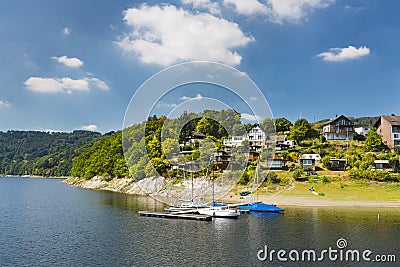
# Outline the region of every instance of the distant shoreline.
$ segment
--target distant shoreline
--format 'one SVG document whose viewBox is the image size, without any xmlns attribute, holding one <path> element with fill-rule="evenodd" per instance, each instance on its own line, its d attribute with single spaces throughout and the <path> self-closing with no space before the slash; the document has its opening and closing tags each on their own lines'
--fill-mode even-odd
<svg viewBox="0 0 400 267">
<path fill-rule="evenodd" d="M 44 176 L 28 175 L 0 175 L 0 178 L 23 178 L 40 179 L 67 179 L 71 177 L 58 177 L 48 176 L 50 177 Z"/>
</svg>

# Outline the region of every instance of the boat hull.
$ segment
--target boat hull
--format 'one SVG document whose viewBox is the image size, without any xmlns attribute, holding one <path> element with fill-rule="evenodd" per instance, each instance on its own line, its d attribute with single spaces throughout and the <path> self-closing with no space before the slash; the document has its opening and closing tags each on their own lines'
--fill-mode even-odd
<svg viewBox="0 0 400 267">
<path fill-rule="evenodd" d="M 198 209 L 198 213 L 204 215 L 215 217 L 233 218 L 237 218 L 240 214 L 240 212 L 232 209 L 220 209 L 210 208 L 207 208 L 203 209 Z"/>
<path fill-rule="evenodd" d="M 247 205 L 240 205 L 236 208 L 241 209 L 243 209 L 248 210 L 252 212 L 271 212 L 280 213 L 284 211 L 285 210 L 281 208 L 271 204 L 266 204 L 259 202 L 255 202 Z"/>
</svg>

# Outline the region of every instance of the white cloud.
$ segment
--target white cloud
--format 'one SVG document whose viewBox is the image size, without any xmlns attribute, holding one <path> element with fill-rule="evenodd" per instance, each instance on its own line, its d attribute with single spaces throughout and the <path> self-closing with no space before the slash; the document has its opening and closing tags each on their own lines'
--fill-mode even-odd
<svg viewBox="0 0 400 267">
<path fill-rule="evenodd" d="M 81 130 L 92 131 L 97 131 L 98 127 L 96 125 L 92 124 L 89 125 L 81 126 Z"/>
<path fill-rule="evenodd" d="M 216 61 L 232 65 L 237 65 L 241 63 L 242 56 L 232 49 L 242 47 L 255 39 L 251 36 L 247 36 L 242 32 L 237 24 L 214 16 L 210 14 L 200 13 L 195 14 L 172 5 L 162 6 L 163 7 L 142 5 L 140 8 L 130 8 L 124 12 L 124 21 L 134 30 L 126 36 L 116 43 L 126 52 L 137 54 L 140 61 L 144 63 L 155 64 L 166 66 L 178 62 L 192 60 L 205 60 Z"/>
<path fill-rule="evenodd" d="M 249 121 L 260 121 L 263 119 L 260 116 L 251 114 L 243 113 L 241 113 L 241 119 L 243 119 Z"/>
<path fill-rule="evenodd" d="M 82 66 L 83 66 L 83 62 L 79 59 L 74 57 L 73 58 L 69 58 L 65 55 L 60 57 L 56 57 L 54 56 L 50 58 L 54 60 L 55 60 L 61 64 L 63 64 L 68 67 L 74 68 L 78 68 Z"/>
<path fill-rule="evenodd" d="M 95 87 L 96 87 L 102 90 L 108 90 L 110 89 L 108 85 L 103 81 L 97 78 L 84 78 L 88 81 Z"/>
<path fill-rule="evenodd" d="M 93 78 L 73 79 L 68 77 L 60 78 L 51 78 L 33 77 L 29 77 L 24 83 L 27 89 L 39 93 L 66 93 L 71 94 L 75 91 L 90 91 L 90 88 L 94 87 L 103 90 L 108 90 L 109 86 L 103 81 L 97 78 Z"/>
<path fill-rule="evenodd" d="M 186 100 L 184 101 L 189 100 L 198 100 L 203 98 L 204 97 L 200 94 L 196 94 L 196 96 L 194 97 L 183 96 L 178 99 L 182 100 Z"/>
<path fill-rule="evenodd" d="M 292 21 L 297 22 L 305 17 L 315 9 L 326 8 L 336 1 L 334 0 L 267 0 L 270 10 L 270 14 L 272 19 L 278 22 L 288 21 Z"/>
<path fill-rule="evenodd" d="M 322 58 L 324 61 L 328 61 L 337 62 L 351 60 L 357 59 L 368 55 L 370 54 L 370 50 L 369 48 L 365 46 L 361 46 L 357 48 L 353 46 L 347 46 L 349 47 L 341 48 L 330 48 L 328 52 L 324 52 L 317 55 L 317 56 Z"/>
<path fill-rule="evenodd" d="M 316 9 L 326 8 L 336 1 L 334 0 L 266 0 L 262 1 L 254 0 L 223 0 L 224 4 L 228 6 L 233 6 L 236 12 L 240 14 L 249 16 L 257 14 L 262 14 L 266 16 L 270 20 L 274 22 L 281 23 L 287 21 L 293 22 L 297 22 L 306 17 L 310 13 Z"/>
<path fill-rule="evenodd" d="M 35 92 L 42 93 L 67 93 L 71 94 L 74 91 L 89 91 L 89 84 L 87 80 L 83 79 L 79 79 L 75 80 L 68 77 L 62 78 L 51 78 L 33 77 L 29 77 L 24 83 L 27 89 Z"/>
<path fill-rule="evenodd" d="M 267 7 L 261 3 L 257 0 L 245 0 L 247 1 L 239 0 L 224 0 L 224 4 L 226 5 L 230 5 L 234 7 L 236 12 L 240 14 L 247 15 L 253 15 L 259 13 L 267 13 L 268 11 Z"/>
<path fill-rule="evenodd" d="M 156 106 L 160 108 L 173 108 L 177 106 L 177 104 L 176 103 L 172 103 L 170 104 L 162 101 L 158 101 Z"/>
<path fill-rule="evenodd" d="M 66 26 L 63 30 L 63 34 L 66 36 L 69 36 L 71 33 L 71 29 L 67 27 Z"/>
<path fill-rule="evenodd" d="M 0 100 L 0 108 L 10 108 L 12 106 L 11 103 L 10 103 L 6 101 Z"/>
<path fill-rule="evenodd" d="M 194 7 L 192 8 L 200 9 L 204 9 L 208 10 L 211 14 L 213 14 L 217 15 L 221 13 L 221 11 L 217 2 L 212 2 L 209 0 L 182 0 L 180 1 L 184 4 L 192 5 Z"/>
</svg>

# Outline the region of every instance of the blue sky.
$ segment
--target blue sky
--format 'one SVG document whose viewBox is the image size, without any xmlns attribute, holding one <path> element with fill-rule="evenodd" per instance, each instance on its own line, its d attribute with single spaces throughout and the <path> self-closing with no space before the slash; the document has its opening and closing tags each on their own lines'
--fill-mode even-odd
<svg viewBox="0 0 400 267">
<path fill-rule="evenodd" d="M 229 0 L 119 1 L 92 0 L 80 1 L 24 1 L 0 1 L 0 130 L 5 131 L 10 129 L 71 131 L 75 129 L 88 129 L 104 132 L 121 129 L 128 104 L 138 87 L 154 74 L 171 65 L 194 60 L 210 60 L 230 65 L 247 74 L 257 85 L 265 96 L 275 117 L 285 117 L 294 122 L 300 115 L 311 121 L 329 118 L 339 114 L 356 117 L 400 113 L 398 101 L 400 94 L 400 21 L 397 14 L 400 9 L 400 2 L 393 0 L 359 0 L 355 1 L 325 0 Z M 165 107 L 172 107 L 183 101 L 205 96 L 205 92 L 192 87 L 165 98 Z"/>
</svg>

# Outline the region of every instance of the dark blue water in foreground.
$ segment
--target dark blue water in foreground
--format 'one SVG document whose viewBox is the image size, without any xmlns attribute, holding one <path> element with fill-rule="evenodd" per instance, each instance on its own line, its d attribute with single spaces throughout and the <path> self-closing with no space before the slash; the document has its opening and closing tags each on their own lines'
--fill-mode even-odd
<svg viewBox="0 0 400 267">
<path fill-rule="evenodd" d="M 162 210 L 164 206 L 149 198 L 81 189 L 62 184 L 60 179 L 0 178 L 0 266 L 396 266 L 400 265 L 400 209 L 287 208 L 286 213 L 282 215 L 269 214 L 263 215 L 243 215 L 238 219 L 216 219 L 211 222 L 176 220 L 138 217 L 137 210 Z M 392 254 L 396 256 L 397 263 L 378 264 L 377 262 L 329 261 L 327 254 L 323 262 L 293 261 L 288 258 L 288 253 L 295 249 L 300 251 L 313 249 L 319 253 L 327 248 L 337 249 L 337 241 L 340 237 L 346 239 L 347 247 L 343 250 L 372 250 L 371 259 L 377 254 Z M 266 244 L 269 250 L 287 250 L 287 262 L 279 262 L 274 254 L 274 262 L 258 260 L 257 254 Z M 377 218 L 378 211 L 381 217 L 379 224 Z"/>
</svg>

